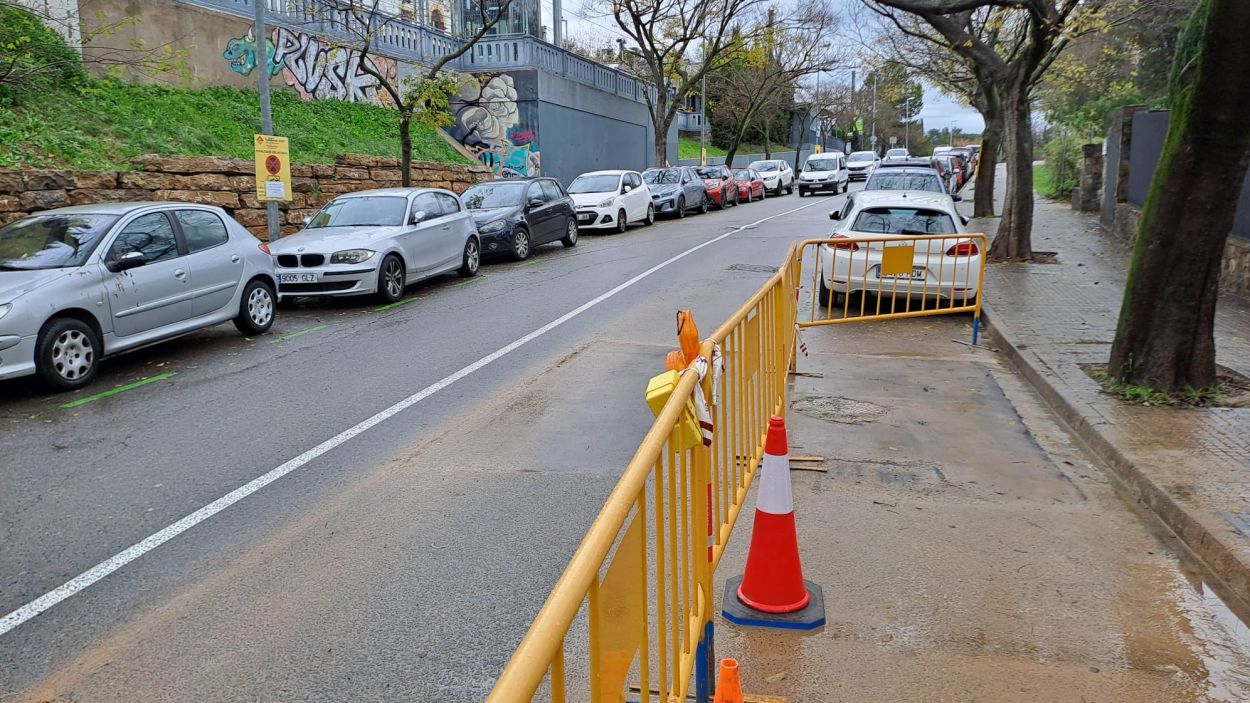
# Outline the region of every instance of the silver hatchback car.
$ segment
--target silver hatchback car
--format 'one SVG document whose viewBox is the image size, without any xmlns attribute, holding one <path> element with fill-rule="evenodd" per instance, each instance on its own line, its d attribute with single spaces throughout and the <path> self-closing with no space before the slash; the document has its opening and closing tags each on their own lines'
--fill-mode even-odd
<svg viewBox="0 0 1250 703">
<path fill-rule="evenodd" d="M 121 203 L 79 206 L 46 211 L 0 226 L 0 380 L 35 374 L 54 388 L 69 390 L 87 385 L 97 373 L 100 358 L 231 320 L 244 334 L 260 334 L 270 329 L 275 316 L 276 279 L 269 249 L 220 208 L 182 203 Z"/>
</svg>

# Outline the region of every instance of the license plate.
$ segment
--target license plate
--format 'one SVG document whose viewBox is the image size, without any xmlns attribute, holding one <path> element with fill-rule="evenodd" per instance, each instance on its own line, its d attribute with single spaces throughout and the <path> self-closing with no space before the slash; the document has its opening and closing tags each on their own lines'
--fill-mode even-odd
<svg viewBox="0 0 1250 703">
<path fill-rule="evenodd" d="M 593 221 L 596 215 L 593 214 L 581 214 L 577 216 L 580 223 L 589 223 Z"/>
<path fill-rule="evenodd" d="M 318 274 L 312 273 L 285 273 L 279 275 L 279 284 L 314 283 L 320 282 Z"/>
<path fill-rule="evenodd" d="M 910 273 L 894 274 L 884 274 L 879 276 L 880 279 L 888 280 L 891 279 L 901 279 L 905 280 L 909 279 L 914 280 L 921 280 L 925 278 L 925 267 L 914 267 Z"/>
</svg>

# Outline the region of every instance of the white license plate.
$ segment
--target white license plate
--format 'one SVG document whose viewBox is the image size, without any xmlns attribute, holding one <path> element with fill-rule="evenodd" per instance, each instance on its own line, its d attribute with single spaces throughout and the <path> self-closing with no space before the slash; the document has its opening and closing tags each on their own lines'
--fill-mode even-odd
<svg viewBox="0 0 1250 703">
<path fill-rule="evenodd" d="M 319 282 L 319 275 L 314 273 L 286 273 L 284 274 L 279 274 L 279 284 L 309 283 L 315 283 Z"/>
<path fill-rule="evenodd" d="M 887 280 L 894 279 L 901 279 L 905 280 L 909 279 L 916 280 L 923 280 L 925 277 L 925 267 L 914 267 L 910 273 L 896 274 L 883 274 L 878 277 L 881 279 Z"/>
</svg>

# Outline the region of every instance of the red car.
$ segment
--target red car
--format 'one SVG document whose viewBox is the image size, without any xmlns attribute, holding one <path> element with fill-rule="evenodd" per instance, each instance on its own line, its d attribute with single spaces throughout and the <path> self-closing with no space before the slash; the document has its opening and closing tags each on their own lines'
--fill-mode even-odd
<svg viewBox="0 0 1250 703">
<path fill-rule="evenodd" d="M 764 199 L 766 190 L 764 182 L 760 174 L 756 170 L 749 169 L 739 169 L 734 172 L 734 178 L 738 188 L 738 200 L 746 199 L 748 203 L 753 202 L 756 198 Z"/>
<path fill-rule="evenodd" d="M 737 205 L 739 201 L 739 190 L 730 170 L 723 165 L 696 167 L 697 173 L 703 181 L 709 200 L 720 209 L 725 209 L 729 204 Z"/>
</svg>

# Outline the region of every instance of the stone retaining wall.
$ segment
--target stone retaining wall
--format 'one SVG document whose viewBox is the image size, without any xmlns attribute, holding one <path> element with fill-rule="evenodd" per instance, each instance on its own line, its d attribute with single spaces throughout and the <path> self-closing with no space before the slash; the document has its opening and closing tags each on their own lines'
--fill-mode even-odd
<svg viewBox="0 0 1250 703">
<path fill-rule="evenodd" d="M 1242 294 L 1250 294 L 1250 242 L 1234 237 L 1229 237 L 1226 243 L 1221 272 L 1221 285 L 1224 290 Z M 1141 208 L 1126 202 L 1116 203 L 1114 218 L 1108 230 L 1130 246 L 1134 245 L 1139 228 L 1141 216 Z"/>
<path fill-rule="evenodd" d="M 264 238 L 266 226 L 265 206 L 255 198 L 254 162 L 250 160 L 205 157 L 142 156 L 132 161 L 135 171 L 103 172 L 47 170 L 0 170 L 0 224 L 46 209 L 103 202 L 169 200 L 221 206 L 256 235 Z M 400 186 L 401 174 L 397 158 L 342 154 L 334 164 L 292 165 L 292 202 L 280 204 L 284 234 L 296 231 L 302 220 L 338 194 L 369 189 Z M 460 193 L 473 183 L 494 177 L 486 166 L 414 162 L 412 169 L 412 186 L 444 188 Z"/>
</svg>

